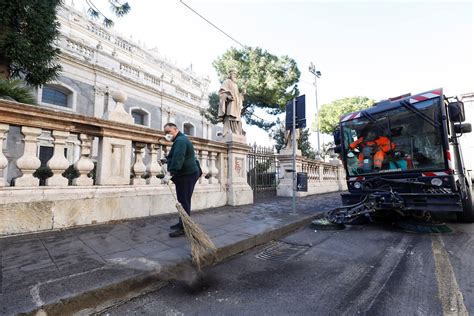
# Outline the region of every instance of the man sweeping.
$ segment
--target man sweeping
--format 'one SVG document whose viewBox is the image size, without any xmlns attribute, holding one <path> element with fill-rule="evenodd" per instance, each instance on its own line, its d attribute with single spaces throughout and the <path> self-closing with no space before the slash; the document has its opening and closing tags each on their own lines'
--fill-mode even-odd
<svg viewBox="0 0 474 316">
<path fill-rule="evenodd" d="M 192 143 L 183 133 L 182 134 L 174 123 L 167 123 L 164 127 L 165 137 L 168 141 L 172 141 L 173 143 L 172 147 L 167 157 L 167 169 L 171 176 L 170 180 L 175 184 L 177 199 L 189 216 L 191 212 L 191 200 L 195 185 L 201 174 L 201 172 L 195 157 L 195 152 Z M 170 237 L 178 237 L 186 235 L 185 233 L 182 220 L 180 216 L 178 223 L 170 227 L 171 231 L 169 234 Z M 165 181 L 169 181 L 169 178 L 165 178 Z"/>
</svg>

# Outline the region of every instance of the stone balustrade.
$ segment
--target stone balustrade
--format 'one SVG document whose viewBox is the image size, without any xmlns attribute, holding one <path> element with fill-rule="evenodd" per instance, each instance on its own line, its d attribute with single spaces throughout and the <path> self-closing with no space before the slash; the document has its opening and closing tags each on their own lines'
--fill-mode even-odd
<svg viewBox="0 0 474 316">
<path fill-rule="evenodd" d="M 164 132 L 140 126 L 91 117 L 7 101 L 0 99 L 0 235 L 21 233 L 99 223 L 115 220 L 175 212 L 175 203 L 169 188 L 174 189 L 173 183 L 170 187 L 162 181 L 164 174 L 159 160 L 167 155 L 172 144 L 164 139 Z M 196 156 L 201 165 L 203 173 L 197 184 L 193 198 L 193 210 L 227 205 L 227 173 L 225 161 L 230 150 L 230 144 L 190 137 L 196 149 Z M 41 167 L 50 173 L 42 186 L 36 172 Z M 50 139 L 49 149 L 52 154 L 49 158 L 42 155 L 45 139 Z M 74 148 L 68 145 L 72 140 L 79 145 Z M 42 133 L 48 133 L 49 138 L 41 137 Z M 71 157 L 79 157 L 74 162 Z M 93 148 L 94 142 L 98 148 Z"/>
<path fill-rule="evenodd" d="M 347 190 L 344 170 L 340 161 L 338 160 L 332 160 L 331 162 L 327 162 L 305 158 L 301 156 L 296 156 L 296 172 L 301 172 L 306 173 L 308 183 L 308 188 L 307 192 L 297 191 L 295 196 L 304 196 L 328 192 Z M 278 156 L 278 158 L 280 165 L 280 172 L 283 176 L 277 188 L 277 194 L 280 196 L 292 196 L 293 192 L 293 160 L 292 155 L 288 152 L 284 152 Z"/>
<path fill-rule="evenodd" d="M 170 150 L 172 143 L 165 141 L 164 132 L 130 123 L 131 119 L 118 102 L 126 97 L 118 93 L 115 99 L 117 105 L 112 112 L 107 112 L 103 119 L 8 101 L 0 100 L 0 236 L 64 228 L 175 212 L 174 185 L 163 183 L 164 167 L 159 162 Z M 243 135 L 227 135 L 222 143 L 190 136 L 203 173 L 196 186 L 192 202 L 194 210 L 227 205 L 240 205 L 254 202 L 252 191 L 247 182 L 247 156 L 249 148 Z M 308 192 L 298 192 L 298 196 L 341 190 L 345 189 L 345 175 L 341 165 L 309 160 L 299 156 L 296 165 L 296 172 L 306 172 L 308 176 Z M 287 153 L 278 155 L 278 164 L 281 170 L 277 194 L 283 196 L 292 196 L 292 156 Z"/>
</svg>

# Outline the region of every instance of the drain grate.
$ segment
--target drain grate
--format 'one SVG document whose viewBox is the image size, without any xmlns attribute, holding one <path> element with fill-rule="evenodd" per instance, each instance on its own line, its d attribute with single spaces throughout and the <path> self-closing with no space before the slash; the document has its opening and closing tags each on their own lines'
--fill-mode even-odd
<svg viewBox="0 0 474 316">
<path fill-rule="evenodd" d="M 280 241 L 273 241 L 272 243 L 256 255 L 256 258 L 263 260 L 276 261 L 280 262 L 284 262 L 297 259 L 303 255 L 311 246 L 306 245 L 302 245 L 292 244 Z"/>
</svg>

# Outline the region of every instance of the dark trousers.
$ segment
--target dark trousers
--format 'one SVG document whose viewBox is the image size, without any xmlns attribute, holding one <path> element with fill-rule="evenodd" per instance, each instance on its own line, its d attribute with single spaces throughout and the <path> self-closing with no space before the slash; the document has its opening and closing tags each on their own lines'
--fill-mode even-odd
<svg viewBox="0 0 474 316">
<path fill-rule="evenodd" d="M 191 200 L 194 188 L 196 183 L 199 178 L 199 172 L 189 175 L 185 175 L 175 176 L 171 179 L 175 183 L 177 198 L 181 204 L 188 215 L 192 214 L 191 213 Z M 181 218 L 179 218 L 179 222 L 182 223 Z"/>
</svg>

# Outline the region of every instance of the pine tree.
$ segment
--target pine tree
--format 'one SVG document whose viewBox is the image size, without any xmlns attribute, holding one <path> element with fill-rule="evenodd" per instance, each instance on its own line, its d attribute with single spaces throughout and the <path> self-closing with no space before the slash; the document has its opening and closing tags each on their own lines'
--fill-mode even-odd
<svg viewBox="0 0 474 316">
<path fill-rule="evenodd" d="M 54 45 L 54 41 L 59 34 L 59 24 L 56 17 L 56 10 L 61 1 L 59 0 L 9 0 L 0 2 L 0 76 L 6 79 L 11 78 L 22 78 L 29 84 L 33 86 L 38 86 L 43 84 L 56 78 L 61 67 L 57 62 L 57 57 L 60 51 Z"/>
</svg>

